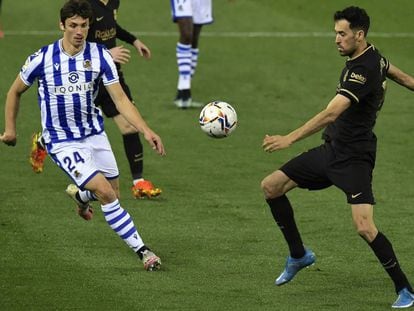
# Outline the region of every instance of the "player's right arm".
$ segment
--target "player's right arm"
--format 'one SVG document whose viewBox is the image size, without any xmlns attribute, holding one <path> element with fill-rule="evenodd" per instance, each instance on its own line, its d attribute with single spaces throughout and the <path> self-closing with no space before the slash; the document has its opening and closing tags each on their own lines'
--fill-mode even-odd
<svg viewBox="0 0 414 311">
<path fill-rule="evenodd" d="M 16 121 L 18 113 L 20 102 L 21 95 L 29 88 L 22 80 L 19 75 L 18 75 L 8 91 L 6 100 L 5 109 L 5 129 L 4 133 L 0 135 L 0 140 L 7 145 L 12 146 L 16 145 L 17 134 L 16 129 Z"/>
<path fill-rule="evenodd" d="M 414 91 L 414 77 L 411 76 L 407 74 L 401 70 L 397 67 L 389 63 L 389 67 L 387 73 L 387 77 L 391 79 L 397 83 L 413 91 Z"/>
<path fill-rule="evenodd" d="M 337 117 L 351 105 L 351 100 L 347 97 L 340 94 L 337 94 L 329 103 L 325 109 L 306 122 L 305 124 L 286 135 L 266 135 L 263 141 L 262 147 L 267 152 L 271 152 L 287 148 L 294 143 L 315 133 L 326 127 L 329 124 L 335 121 Z"/>
</svg>

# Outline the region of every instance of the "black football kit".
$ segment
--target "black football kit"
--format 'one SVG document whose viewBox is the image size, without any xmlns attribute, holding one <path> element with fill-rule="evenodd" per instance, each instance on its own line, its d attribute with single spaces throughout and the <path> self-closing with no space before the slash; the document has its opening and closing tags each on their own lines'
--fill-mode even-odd
<svg viewBox="0 0 414 311">
<path fill-rule="evenodd" d="M 106 5 L 99 0 L 90 0 L 94 14 L 94 18 L 90 26 L 88 33 L 87 41 L 94 42 L 105 45 L 107 49 L 110 49 L 116 47 L 116 38 L 127 43 L 132 44 L 136 40 L 136 36 L 135 36 L 119 26 L 116 20 L 120 2 L 119 0 L 110 0 Z M 99 85 L 99 91 L 95 101 L 97 105 L 99 105 L 104 113 L 108 117 L 113 117 L 119 114 L 114 103 L 102 83 Z M 124 79 L 120 64 L 116 63 L 118 71 L 120 84 L 130 100 L 132 101 L 132 96 L 129 88 Z"/>
<path fill-rule="evenodd" d="M 325 189 L 333 184 L 345 192 L 349 204 L 375 204 L 372 188 L 372 172 L 375 166 L 376 148 L 376 137 L 373 131 L 378 113 L 383 104 L 386 87 L 386 74 L 390 64 L 373 45 L 369 45 L 360 55 L 346 61 L 345 67 L 342 71 L 336 93 L 345 96 L 351 100 L 351 105 L 332 123 L 327 126 L 322 135 L 325 143 L 294 158 L 281 167 L 282 171 L 300 187 L 314 190 Z"/>
</svg>

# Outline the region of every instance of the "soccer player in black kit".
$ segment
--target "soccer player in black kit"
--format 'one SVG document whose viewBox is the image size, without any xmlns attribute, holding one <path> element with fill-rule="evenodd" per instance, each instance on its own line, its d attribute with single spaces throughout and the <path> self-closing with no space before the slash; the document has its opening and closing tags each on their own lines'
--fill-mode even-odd
<svg viewBox="0 0 414 311">
<path fill-rule="evenodd" d="M 94 42 L 105 45 L 109 50 L 116 64 L 118 71 L 120 84 L 130 100 L 133 102 L 130 90 L 125 81 L 121 68 L 121 64 L 128 63 L 130 56 L 130 51 L 122 46 L 116 46 L 116 38 L 134 46 L 140 55 L 148 59 L 151 57 L 151 53 L 147 46 L 144 44 L 135 36 L 121 27 L 117 22 L 117 14 L 120 4 L 120 0 L 89 0 L 93 9 L 94 19 L 90 25 L 88 33 L 87 41 Z M 125 152 L 128 160 L 133 181 L 132 192 L 133 196 L 137 198 L 148 197 L 154 197 L 161 194 L 161 189 L 154 187 L 151 181 L 143 179 L 143 148 L 138 131 L 126 121 L 126 120 L 118 111 L 110 96 L 101 82 L 98 95 L 95 101 L 101 108 L 106 117 L 113 119 L 118 127 L 122 135 Z M 34 134 L 33 137 L 30 161 L 35 172 L 42 172 L 43 168 L 43 163 L 47 153 L 38 141 L 41 141 L 40 134 Z"/>
<path fill-rule="evenodd" d="M 88 34 L 87 41 L 100 43 L 106 46 L 110 51 L 117 66 L 121 86 L 131 101 L 133 101 L 130 90 L 125 81 L 120 65 L 129 61 L 129 50 L 121 46 L 116 47 L 116 38 L 134 46 L 140 54 L 146 58 L 151 58 L 150 50 L 135 36 L 121 27 L 117 22 L 117 14 L 120 4 L 120 0 L 89 0 L 92 6 L 94 13 L 94 20 L 90 27 Z M 122 134 L 125 152 L 128 160 L 133 180 L 132 194 L 136 197 L 151 197 L 159 195 L 162 191 L 158 188 L 155 188 L 151 182 L 143 179 L 143 147 L 138 132 L 121 116 L 111 98 L 102 84 L 95 102 L 100 106 L 106 117 L 113 118 Z"/>
<path fill-rule="evenodd" d="M 267 153 L 287 148 L 292 144 L 325 128 L 322 136 L 324 141 L 322 145 L 307 151 L 289 161 L 276 171 L 264 178 L 261 184 L 266 199 L 274 219 L 288 244 L 290 254 L 287 259 L 285 269 L 275 281 L 275 285 L 282 285 L 292 280 L 298 271 L 314 263 L 316 258 L 312 250 L 304 247 L 301 236 L 295 222 L 293 209 L 285 193 L 297 187 L 313 190 L 319 190 L 334 185 L 344 192 L 351 207 L 353 221 L 358 233 L 368 244 L 394 283 L 398 298 L 391 307 L 396 308 L 408 308 L 414 304 L 414 295 L 413 290 L 406 276 L 402 271 L 391 243 L 377 228 L 373 219 L 373 207 L 375 203 L 372 187 L 372 173 L 375 165 L 376 149 L 376 137 L 373 131 L 377 115 L 383 104 L 387 77 L 414 91 L 414 78 L 393 65 L 372 45 L 366 41 L 370 20 L 365 10 L 357 7 L 349 7 L 334 14 L 334 18 L 337 48 L 341 56 L 349 57 L 341 74 L 335 97 L 330 101 L 326 108 L 300 127 L 286 135 L 266 135 L 263 141 L 263 148 Z"/>
</svg>

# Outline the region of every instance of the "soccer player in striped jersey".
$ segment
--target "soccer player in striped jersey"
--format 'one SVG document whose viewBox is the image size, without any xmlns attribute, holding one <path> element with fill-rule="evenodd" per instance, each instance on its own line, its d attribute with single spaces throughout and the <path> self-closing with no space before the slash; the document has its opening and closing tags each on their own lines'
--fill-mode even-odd
<svg viewBox="0 0 414 311">
<path fill-rule="evenodd" d="M 191 80 L 194 75 L 198 61 L 199 50 L 198 45 L 200 33 L 203 25 L 213 23 L 212 8 L 212 0 L 171 0 L 171 8 L 173 21 L 177 23 L 180 35 L 179 41 L 176 45 L 176 54 L 179 76 L 178 78 L 177 93 L 174 103 L 178 108 L 201 107 L 203 104 L 192 101 L 191 90 Z"/>
<path fill-rule="evenodd" d="M 151 52 L 149 48 L 135 36 L 120 26 L 117 21 L 117 14 L 120 4 L 120 0 L 89 0 L 94 14 L 94 20 L 91 24 L 88 32 L 87 41 L 100 43 L 104 45 L 108 48 L 117 67 L 120 84 L 130 100 L 133 102 L 131 91 L 125 80 L 121 68 L 121 64 L 127 63 L 130 58 L 130 51 L 125 47 L 116 45 L 116 40 L 118 39 L 133 46 L 140 55 L 147 59 L 151 59 Z M 143 174 L 143 145 L 138 132 L 118 111 L 112 99 L 104 87 L 101 82 L 95 102 L 102 110 L 105 116 L 112 119 L 116 124 L 122 135 L 125 153 L 128 161 L 132 178 L 132 195 L 136 198 L 150 198 L 158 196 L 162 192 L 160 188 L 156 188 L 150 180 L 144 179 Z M 30 162 L 34 172 L 39 173 L 43 172 L 44 161 L 47 155 L 47 153 L 42 145 L 41 133 L 35 133 L 32 137 L 32 147 L 30 155 Z"/>
<path fill-rule="evenodd" d="M 98 200 L 107 223 L 141 259 L 146 270 L 158 270 L 162 261 L 144 243 L 127 211 L 122 208 L 119 201 L 119 190 L 118 169 L 114 155 L 104 129 L 103 119 L 101 111 L 94 102 L 101 80 L 115 103 L 118 110 L 128 122 L 136 128 L 158 154 L 165 155 L 165 149 L 159 136 L 150 129 L 136 108 L 131 102 L 121 87 L 116 67 L 111 55 L 104 46 L 85 41 L 93 14 L 90 3 L 86 0 L 70 0 L 65 3 L 60 12 L 60 27 L 63 32 L 63 38 L 43 47 L 28 58 L 8 92 L 5 109 L 5 130 L 0 139 L 4 143 L 13 147 L 16 143 L 16 124 L 17 114 L 22 94 L 37 81 L 39 106 L 41 111 L 42 134 L 48 152 L 52 159 L 75 183 L 68 186 L 66 191 L 77 204 L 79 215 L 88 221 L 92 218 L 93 212 L 89 201 Z"/>
</svg>

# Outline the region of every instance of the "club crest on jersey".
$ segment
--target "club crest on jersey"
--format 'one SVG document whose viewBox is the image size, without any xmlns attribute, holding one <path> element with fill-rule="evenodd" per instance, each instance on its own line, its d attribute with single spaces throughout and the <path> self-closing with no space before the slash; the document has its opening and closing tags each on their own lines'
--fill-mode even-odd
<svg viewBox="0 0 414 311">
<path fill-rule="evenodd" d="M 84 69 L 91 69 L 91 61 L 87 59 L 88 60 L 84 60 L 83 65 Z"/>
<path fill-rule="evenodd" d="M 77 83 L 79 79 L 79 76 L 77 72 L 71 72 L 70 71 L 69 76 L 68 78 L 69 82 L 73 83 Z"/>
</svg>

